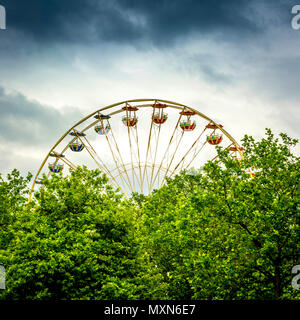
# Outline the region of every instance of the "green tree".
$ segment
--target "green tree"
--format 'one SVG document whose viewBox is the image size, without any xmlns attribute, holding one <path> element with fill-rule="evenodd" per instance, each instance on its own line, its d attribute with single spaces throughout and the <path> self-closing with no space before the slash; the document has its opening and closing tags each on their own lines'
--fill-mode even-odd
<svg viewBox="0 0 300 320">
<path fill-rule="evenodd" d="M 27 186 L 33 176 L 29 172 L 25 178 L 21 176 L 18 170 L 14 169 L 11 173 L 8 174 L 5 180 L 0 173 L 0 235 L 0 250 L 6 246 L 10 239 L 11 235 L 8 230 L 10 225 L 12 225 L 16 221 L 17 217 L 17 213 L 26 205 L 27 199 L 28 190 Z"/>
<path fill-rule="evenodd" d="M 175 299 L 268 299 L 299 298 L 299 292 L 291 287 L 291 270 L 293 266 L 300 263 L 299 222 L 299 158 L 292 154 L 291 149 L 297 142 L 284 134 L 280 134 L 282 142 L 275 138 L 271 131 L 267 130 L 266 137 L 257 142 L 251 137 L 247 136 L 242 140 L 245 150 L 245 159 L 239 162 L 228 155 L 229 151 L 218 148 L 219 162 L 208 162 L 203 170 L 191 175 L 184 173 L 169 181 L 168 185 L 156 191 L 143 202 L 142 210 L 145 216 L 145 244 L 154 262 L 158 267 L 168 285 L 168 297 Z M 249 172 L 255 172 L 253 178 Z"/>
<path fill-rule="evenodd" d="M 158 297 L 159 293 L 157 283 L 161 277 L 149 264 L 149 259 L 140 249 L 139 242 L 136 235 L 137 225 L 134 208 L 130 201 L 123 200 L 122 195 L 112 189 L 106 177 L 97 170 L 89 171 L 85 168 L 79 168 L 65 177 L 61 175 L 53 175 L 48 179 L 44 177 L 43 182 L 44 186 L 35 194 L 35 201 L 30 204 L 31 210 L 25 209 L 18 213 L 18 218 L 10 228 L 13 237 L 6 248 L 1 251 L 0 263 L 6 267 L 7 275 L 7 289 L 2 292 L 2 299 L 126 299 Z"/>
<path fill-rule="evenodd" d="M 228 151 L 217 147 L 218 161 L 208 163 L 200 170 L 186 171 L 169 180 L 167 185 L 147 196 L 134 194 L 132 199 L 126 199 L 109 185 L 106 177 L 97 170 L 88 171 L 84 166 L 64 177 L 60 174 L 43 179 L 43 184 L 30 204 L 26 205 L 27 184 L 32 176 L 23 179 L 17 171 L 13 171 L 6 180 L 0 179 L 0 264 L 5 266 L 7 273 L 6 290 L 0 291 L 0 299 L 300 299 L 300 290 L 293 290 L 291 284 L 291 268 L 300 263 L 299 224 L 300 220 L 299 207 L 299 158 L 292 154 L 292 149 L 298 142 L 284 134 L 276 139 L 270 129 L 266 131 L 266 137 L 257 142 L 250 136 L 244 136 L 243 143 L 245 149 L 244 160 L 238 161 L 230 156 Z"/>
</svg>

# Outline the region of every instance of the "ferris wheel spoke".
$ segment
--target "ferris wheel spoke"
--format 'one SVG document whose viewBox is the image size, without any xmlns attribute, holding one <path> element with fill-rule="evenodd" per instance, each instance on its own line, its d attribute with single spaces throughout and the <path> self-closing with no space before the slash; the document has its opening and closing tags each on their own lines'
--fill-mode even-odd
<svg viewBox="0 0 300 320">
<path fill-rule="evenodd" d="M 198 146 L 195 147 L 193 156 L 192 157 L 192 158 L 186 166 L 185 161 L 183 162 L 181 166 L 180 171 L 184 168 L 182 167 L 188 168 L 198 155 L 204 147 L 206 144 L 207 146 L 207 140 L 205 140 L 202 144 L 200 148 L 198 150 Z M 209 134 L 212 135 L 215 133 L 216 129 L 215 129 Z M 205 127 L 204 131 L 202 132 L 204 132 L 207 127 Z M 198 142 L 197 145 L 199 142 L 198 140 Z"/>
<path fill-rule="evenodd" d="M 120 168 L 120 172 L 117 168 L 113 169 L 118 171 L 118 172 L 114 177 L 115 179 L 122 176 L 125 172 L 124 168 Z M 136 177 L 137 178 L 138 178 L 136 172 L 134 173 Z M 139 187 L 140 185 L 138 181 Z M 131 164 L 130 165 L 131 167 Z"/>
<path fill-rule="evenodd" d="M 137 124 L 135 127 L 135 140 L 137 149 L 138 157 L 138 165 L 139 177 L 138 181 L 140 186 L 141 193 L 143 193 L 142 175 L 141 163 L 140 158 L 140 150 L 139 146 L 138 131 Z"/>
<path fill-rule="evenodd" d="M 63 158 L 64 157 L 59 157 L 60 161 L 61 160 L 69 166 L 72 170 L 76 170 L 76 166 L 69 160 L 65 157 Z"/>
<path fill-rule="evenodd" d="M 158 126 L 158 130 L 156 127 L 154 131 L 156 132 L 155 147 L 154 147 L 155 149 L 154 156 L 151 167 L 151 174 L 149 179 L 147 180 L 150 180 L 150 183 L 148 183 L 148 190 L 149 194 L 150 194 L 152 187 L 152 183 L 154 171 L 156 160 L 157 154 L 160 135 L 161 129 L 161 122 Z"/>
<path fill-rule="evenodd" d="M 124 165 L 124 167 L 119 166 L 119 168 L 115 168 L 112 170 L 111 171 L 112 174 L 114 171 L 118 171 L 120 173 L 115 176 L 115 177 L 119 177 L 119 176 L 124 174 L 126 170 L 127 171 L 130 171 L 132 166 L 131 162 L 129 163 Z M 139 182 L 137 174 L 138 173 L 134 172 L 135 178 L 137 179 L 137 183 L 140 188 L 140 180 Z M 126 166 L 130 166 L 130 168 L 128 169 L 126 169 Z M 133 189 L 132 194 L 134 191 Z"/>
<path fill-rule="evenodd" d="M 105 164 L 101 159 L 86 137 L 84 137 L 84 138 L 86 142 L 85 144 L 83 140 L 79 135 L 78 138 L 85 147 L 89 154 L 95 162 L 100 170 L 106 173 L 106 174 L 112 178 L 112 182 L 114 182 L 116 186 L 122 189 L 118 182 L 112 176 L 110 171 Z M 98 160 L 96 158 L 97 156 Z"/>
<path fill-rule="evenodd" d="M 147 189 L 149 192 L 150 180 L 148 174 L 147 162 L 146 164 L 145 162 L 146 174 L 146 179 Z"/>
<path fill-rule="evenodd" d="M 163 184 L 166 178 L 168 172 L 174 159 L 175 155 L 182 140 L 184 132 L 183 131 L 178 142 L 172 156 L 167 168 L 167 171 L 163 177 L 161 181 L 162 185 Z"/>
<path fill-rule="evenodd" d="M 101 124 L 104 129 L 104 133 L 108 144 L 114 161 L 117 169 L 118 169 L 119 173 L 120 171 L 119 165 L 117 157 L 114 152 L 110 141 L 108 137 L 108 133 L 105 126 L 104 125 L 103 119 L 100 118 L 100 120 Z M 123 186 L 125 187 L 124 189 L 127 195 L 127 193 L 126 188 L 129 187 L 132 193 L 132 189 L 130 184 L 128 185 L 126 179 L 123 178 L 123 175 L 120 175 L 120 177 L 122 181 Z M 107 119 L 107 123 L 109 127 L 110 125 Z"/>
<path fill-rule="evenodd" d="M 179 171 L 183 170 L 183 168 L 188 168 L 190 165 L 195 159 L 204 147 L 205 146 L 207 142 L 206 140 L 199 146 L 201 136 L 202 136 L 206 129 L 207 128 L 204 128 L 197 140 L 194 143 L 190 150 L 188 150 L 188 151 L 182 159 L 181 166 L 180 163 L 176 166 L 174 170 L 171 174 L 172 176 L 176 170 L 179 166 L 180 164 L 180 168 Z M 191 159 L 189 160 L 186 158 L 190 155 L 191 155 Z M 186 166 L 186 162 L 189 161 L 189 162 Z"/>
<path fill-rule="evenodd" d="M 114 144 L 115 147 L 119 156 L 120 162 L 123 168 L 129 184 L 131 192 L 133 192 L 133 188 L 129 177 L 128 171 L 126 169 L 126 165 L 125 167 L 124 163 L 119 147 L 114 135 L 112 128 L 109 121 L 107 121 L 111 129 L 110 130 L 110 131 Z M 108 139 L 109 140 L 110 140 L 109 136 Z"/>
<path fill-rule="evenodd" d="M 135 173 L 133 163 L 133 154 L 131 138 L 130 123 L 129 125 L 128 118 L 129 120 L 128 112 L 127 108 L 126 108 L 127 129 L 128 133 L 129 144 L 130 150 L 131 163 L 132 175 L 133 189 L 135 192 Z M 126 101 L 126 107 L 127 107 L 127 103 Z"/>
<path fill-rule="evenodd" d="M 177 169 L 181 164 L 181 168 L 183 167 L 185 162 L 188 155 L 194 150 L 194 155 L 195 155 L 197 148 L 198 145 L 200 140 L 206 129 L 205 127 L 204 129 L 197 138 L 189 149 L 184 155 L 177 165 L 175 167 L 173 171 L 171 172 L 170 177 L 172 176 Z"/>
<path fill-rule="evenodd" d="M 146 156 L 144 169 L 143 173 L 142 180 L 141 184 L 143 185 L 144 184 L 144 180 L 146 171 L 146 166 L 148 159 L 149 152 L 151 141 L 152 135 L 153 121 L 152 121 L 155 111 L 155 107 L 153 107 L 153 109 L 151 121 L 149 136 L 147 146 Z M 158 101 L 155 101 L 154 105 L 156 105 L 156 102 Z M 147 180 L 149 180 L 148 178 Z M 149 188 L 149 185 L 148 186 Z"/>
<path fill-rule="evenodd" d="M 134 191 L 137 191 L 136 187 L 135 182 L 139 185 L 140 191 L 143 190 L 142 181 L 142 173 L 140 155 L 139 139 L 138 134 L 138 130 L 137 125 L 138 119 L 136 115 L 137 107 L 133 107 L 126 103 L 126 107 L 121 108 L 126 111 L 125 119 L 123 116 L 123 122 L 127 127 L 129 143 L 131 162 L 132 166 L 131 167 L 132 174 L 133 186 Z M 135 166 L 135 160 L 138 163 Z M 136 159 L 133 159 L 135 155 Z"/>
<path fill-rule="evenodd" d="M 138 187 L 139 189 L 135 190 L 136 193 L 140 188 L 141 191 L 141 180 L 140 180 L 137 172 L 135 171 L 138 171 L 139 167 L 138 163 L 135 167 L 134 165 L 134 169 L 137 169 L 133 171 L 135 172 L 134 173 Z"/>
<path fill-rule="evenodd" d="M 178 130 L 178 126 L 180 122 L 182 115 L 183 114 L 180 114 L 174 130 L 171 137 L 168 145 L 165 152 L 163 157 L 161 161 L 158 169 L 153 180 L 153 182 L 151 178 L 150 191 L 151 191 L 157 177 L 159 171 L 163 165 L 163 162 L 169 151 L 171 145 L 173 141 L 173 139 L 175 135 L 177 130 Z M 183 133 L 182 134 L 183 136 Z"/>
<path fill-rule="evenodd" d="M 187 165 L 185 165 L 186 169 L 187 167 L 188 169 L 191 164 L 195 159 L 204 147 L 206 144 L 207 146 L 207 141 L 205 141 L 201 146 L 199 150 L 197 150 L 190 161 L 189 161 Z"/>
<path fill-rule="evenodd" d="M 124 168 L 120 168 L 120 172 L 116 172 L 118 173 L 114 176 L 115 179 L 119 177 L 121 173 L 122 175 L 124 172 Z M 116 169 L 118 168 L 114 168 L 111 172 L 113 173 L 119 170 Z M 166 168 L 161 168 L 162 173 L 163 172 L 166 172 Z M 125 165 L 125 167 L 127 166 L 131 166 L 131 163 L 129 163 Z M 152 167 L 148 164 L 145 166 L 150 168 Z M 135 176 L 137 177 L 137 175 L 135 172 Z M 144 165 L 144 164 L 145 163 L 141 164 Z"/>
<path fill-rule="evenodd" d="M 130 191 L 131 190 L 130 187 L 127 182 L 124 178 L 122 174 L 121 173 L 122 172 L 119 166 L 118 166 L 114 169 L 116 170 L 120 173 L 115 176 L 115 178 L 112 174 L 112 171 L 110 171 L 110 174 L 114 181 L 118 181 L 115 179 L 118 177 L 120 177 L 121 180 L 124 188 L 122 189 L 125 193 L 128 198 L 129 196 L 127 191 L 127 187 Z"/>
</svg>

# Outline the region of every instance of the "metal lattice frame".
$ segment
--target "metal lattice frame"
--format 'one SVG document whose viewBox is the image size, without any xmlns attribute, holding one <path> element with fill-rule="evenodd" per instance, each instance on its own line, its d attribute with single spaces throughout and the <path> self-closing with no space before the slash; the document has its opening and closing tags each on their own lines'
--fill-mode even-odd
<svg viewBox="0 0 300 320">
<path fill-rule="evenodd" d="M 206 126 L 192 142 L 182 156 L 180 160 L 176 162 L 173 168 L 170 167 L 174 162 L 175 156 L 182 141 L 186 131 L 178 129 L 184 112 L 190 112 L 203 119 L 209 124 L 214 126 L 212 133 L 219 129 L 231 142 L 228 146 L 236 150 L 231 152 L 243 159 L 242 149 L 236 141 L 223 127 L 207 116 L 195 109 L 179 103 L 160 99 L 135 99 L 119 102 L 102 108 L 90 114 L 73 125 L 54 145 L 46 156 L 37 172 L 30 191 L 29 200 L 31 199 L 35 185 L 40 180 L 39 176 L 44 168 L 49 157 L 55 157 L 54 164 L 57 164 L 59 160 L 63 161 L 70 169 L 75 170 L 77 166 L 64 155 L 70 142 L 72 143 L 77 139 L 83 144 L 88 154 L 93 160 L 99 169 L 105 173 L 113 184 L 121 189 L 126 195 L 138 191 L 142 193 L 146 190 L 149 194 L 155 186 L 161 186 L 166 182 L 166 178 L 171 176 L 185 168 L 188 168 L 198 156 L 201 151 L 207 143 L 207 141 L 200 141 L 207 129 Z M 121 113 L 125 113 L 128 120 L 132 113 L 136 118 L 136 111 L 129 111 L 131 106 L 137 107 L 138 109 L 149 108 L 153 108 L 144 161 L 141 158 L 141 154 L 138 130 L 138 124 L 134 126 L 127 125 L 127 133 L 130 150 L 130 163 L 125 163 L 116 137 L 113 128 L 109 119 Z M 162 159 L 157 164 L 157 156 L 162 124 L 154 124 L 152 120 L 156 110 L 162 113 L 159 106 L 163 104 L 165 108 L 173 109 L 178 112 L 178 117 L 174 129 L 170 130 L 171 134 L 168 145 L 164 151 Z M 104 129 L 107 125 L 111 128 L 109 132 L 105 131 L 104 135 L 114 163 L 114 168 L 110 169 L 102 158 L 101 158 L 84 133 L 98 124 L 101 124 Z M 56 149 L 68 135 L 73 132 L 73 137 L 69 143 L 63 147 L 62 152 L 57 152 Z M 87 120 L 97 118 L 82 129 L 78 131 L 78 127 L 85 124 Z M 103 112 L 111 110 L 104 119 L 100 116 Z M 216 155 L 212 160 L 218 159 Z M 76 135 L 79 131 L 82 135 Z"/>
</svg>

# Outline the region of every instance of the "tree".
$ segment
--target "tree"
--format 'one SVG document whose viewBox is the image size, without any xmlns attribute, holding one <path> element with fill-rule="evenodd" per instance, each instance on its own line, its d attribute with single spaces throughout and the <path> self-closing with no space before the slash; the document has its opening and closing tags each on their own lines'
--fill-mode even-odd
<svg viewBox="0 0 300 320">
<path fill-rule="evenodd" d="M 156 296 L 157 289 L 156 283 L 160 277 L 147 263 L 147 257 L 140 251 L 139 242 L 135 235 L 137 227 L 134 210 L 130 201 L 123 200 L 122 195 L 111 188 L 106 177 L 97 170 L 89 171 L 85 168 L 79 168 L 65 177 L 61 175 L 54 175 L 47 179 L 44 175 L 43 186 L 35 195 L 35 201 L 30 204 L 31 210 L 25 209 L 18 214 L 18 220 L 9 228 L 14 237 L 0 256 L 0 263 L 6 267 L 7 275 L 7 289 L 2 294 L 2 298 L 7 299 L 129 299 Z M 144 289 L 149 285 L 149 291 Z"/>
<path fill-rule="evenodd" d="M 143 210 L 145 214 L 146 236 L 145 244 L 169 285 L 168 297 L 176 299 L 266 299 L 299 298 L 299 292 L 291 288 L 291 268 L 299 262 L 300 247 L 299 240 L 299 158 L 291 154 L 291 149 L 297 142 L 286 135 L 281 133 L 282 142 L 275 138 L 270 130 L 266 130 L 266 137 L 257 142 L 251 137 L 245 136 L 242 143 L 246 150 L 244 161 L 238 161 L 229 156 L 229 151 L 218 148 L 218 162 L 208 162 L 203 170 L 191 175 L 184 173 L 169 181 L 168 185 L 154 192 L 143 204 Z M 255 176 L 250 175 L 254 170 Z"/>
<path fill-rule="evenodd" d="M 23 208 L 26 203 L 28 190 L 27 185 L 33 176 L 29 172 L 25 178 L 21 176 L 18 170 L 14 169 L 11 173 L 8 174 L 5 180 L 0 173 L 0 235 L 0 250 L 6 246 L 8 242 L 11 237 L 11 235 L 8 231 L 9 226 L 15 222 L 17 218 L 17 212 Z"/>
<path fill-rule="evenodd" d="M 126 199 L 109 185 L 107 177 L 98 170 L 89 171 L 84 166 L 64 177 L 60 174 L 43 179 L 43 184 L 32 202 L 26 205 L 26 186 L 31 176 L 23 179 L 16 170 L 9 175 L 7 181 L 0 179 L 0 218 L 2 223 L 0 237 L 0 264 L 5 266 L 7 273 L 7 289 L 0 292 L 0 299 L 236 299 L 300 299 L 300 291 L 292 288 L 292 266 L 300 264 L 299 224 L 300 220 L 299 207 L 299 158 L 292 154 L 292 149 L 298 142 L 284 134 L 276 139 L 270 130 L 266 130 L 266 136 L 258 142 L 248 135 L 243 138 L 244 160 L 238 160 L 231 157 L 228 149 L 223 150 L 217 147 L 218 161 L 209 162 L 200 170 L 184 171 L 148 196 L 134 194 L 131 199 Z"/>
</svg>

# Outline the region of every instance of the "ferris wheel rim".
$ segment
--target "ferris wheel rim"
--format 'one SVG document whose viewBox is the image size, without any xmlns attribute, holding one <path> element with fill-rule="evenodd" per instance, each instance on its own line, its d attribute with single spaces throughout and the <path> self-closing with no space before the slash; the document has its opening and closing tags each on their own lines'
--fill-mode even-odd
<svg viewBox="0 0 300 320">
<path fill-rule="evenodd" d="M 242 149 L 235 139 L 223 128 L 223 126 L 218 124 L 214 120 L 198 110 L 192 107 L 176 102 L 168 100 L 163 99 L 151 98 L 140 98 L 138 99 L 134 99 L 126 100 L 109 105 L 101 108 L 89 114 L 78 121 L 59 138 L 50 150 L 42 162 L 34 178 L 32 186 L 29 193 L 28 202 L 30 201 L 36 184 L 39 176 L 47 161 L 55 149 L 72 130 L 75 132 L 75 128 L 89 119 L 103 111 L 111 109 L 120 105 L 133 103 L 146 102 L 150 102 L 155 103 L 160 102 L 165 103 L 169 107 L 182 110 L 187 109 L 192 111 L 199 116 L 204 119 L 208 121 L 214 125 L 232 142 L 230 145 L 234 145 L 242 160 L 243 157 Z M 96 124 L 99 123 L 99 119 L 90 124 L 79 132 L 83 133 L 88 130 Z M 122 109 L 111 113 L 110 115 L 114 115 L 122 112 Z M 147 104 L 145 105 L 139 105 L 139 107 L 148 107 L 152 104 Z M 68 145 L 62 150 L 61 154 L 67 150 Z M 77 137 L 75 136 L 71 141 L 72 143 Z M 166 171 L 166 174 L 169 170 L 169 167 Z"/>
</svg>

